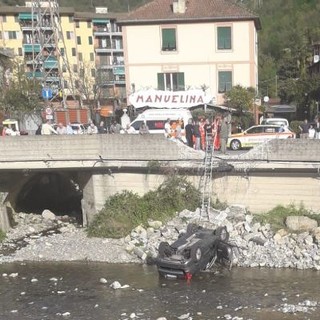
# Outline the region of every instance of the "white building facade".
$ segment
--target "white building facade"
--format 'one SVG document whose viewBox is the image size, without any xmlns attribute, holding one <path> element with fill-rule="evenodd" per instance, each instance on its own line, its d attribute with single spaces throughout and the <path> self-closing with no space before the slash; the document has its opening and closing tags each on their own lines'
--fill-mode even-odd
<svg viewBox="0 0 320 320">
<path fill-rule="evenodd" d="M 176 91 L 202 90 L 206 96 L 210 96 L 212 105 L 224 105 L 224 93 L 236 85 L 258 88 L 258 63 L 257 32 L 260 28 L 260 21 L 258 17 L 228 0 L 155 0 L 132 12 L 124 19 L 119 22 L 122 26 L 125 63 L 126 69 L 126 84 L 128 101 L 132 100 L 132 94 L 150 89 L 179 92 Z"/>
</svg>

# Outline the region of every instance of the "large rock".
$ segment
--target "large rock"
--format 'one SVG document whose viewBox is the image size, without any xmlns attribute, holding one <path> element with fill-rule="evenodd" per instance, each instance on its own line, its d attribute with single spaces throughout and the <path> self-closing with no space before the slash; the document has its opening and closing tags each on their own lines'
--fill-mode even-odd
<svg viewBox="0 0 320 320">
<path fill-rule="evenodd" d="M 42 213 L 42 217 L 46 220 L 55 220 L 56 218 L 55 214 L 50 211 L 51 210 L 45 209 Z"/>
<path fill-rule="evenodd" d="M 286 219 L 286 226 L 290 229 L 294 231 L 310 231 L 317 227 L 318 227 L 317 222 L 317 221 L 308 217 L 304 216 L 288 216 Z"/>
</svg>

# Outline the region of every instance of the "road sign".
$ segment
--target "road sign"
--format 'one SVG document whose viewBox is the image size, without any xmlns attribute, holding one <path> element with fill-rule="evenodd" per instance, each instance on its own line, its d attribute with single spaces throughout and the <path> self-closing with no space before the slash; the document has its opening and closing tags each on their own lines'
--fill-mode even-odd
<svg viewBox="0 0 320 320">
<path fill-rule="evenodd" d="M 52 115 L 53 111 L 50 107 L 48 107 L 45 109 L 45 113 L 48 115 Z"/>
<path fill-rule="evenodd" d="M 48 88 L 43 88 L 42 91 L 42 96 L 44 99 L 48 99 L 47 100 L 52 98 L 52 89 Z"/>
</svg>

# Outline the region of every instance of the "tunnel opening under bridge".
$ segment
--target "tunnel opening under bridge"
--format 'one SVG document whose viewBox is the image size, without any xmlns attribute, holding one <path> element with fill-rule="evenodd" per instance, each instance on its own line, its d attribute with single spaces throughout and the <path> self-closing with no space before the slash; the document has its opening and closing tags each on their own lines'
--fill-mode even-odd
<svg viewBox="0 0 320 320">
<path fill-rule="evenodd" d="M 25 182 L 16 196 L 14 208 L 16 212 L 40 214 L 46 209 L 50 210 L 52 212 L 57 216 L 64 216 L 66 215 L 76 220 L 77 224 L 83 224 L 81 201 L 83 196 L 82 191 L 77 183 L 67 175 L 58 173 L 37 173 L 31 177 Z"/>
</svg>

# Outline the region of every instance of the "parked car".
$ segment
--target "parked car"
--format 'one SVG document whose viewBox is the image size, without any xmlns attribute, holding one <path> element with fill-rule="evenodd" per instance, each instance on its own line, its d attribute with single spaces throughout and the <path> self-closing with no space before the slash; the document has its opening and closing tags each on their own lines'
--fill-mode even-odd
<svg viewBox="0 0 320 320">
<path fill-rule="evenodd" d="M 286 126 L 282 125 L 255 125 L 240 133 L 232 134 L 228 137 L 227 147 L 233 150 L 238 150 L 242 148 L 249 148 L 261 143 L 274 139 L 282 139 L 295 138 L 295 133 L 291 129 Z"/>
<path fill-rule="evenodd" d="M 179 235 L 178 239 L 170 245 L 168 242 L 161 242 L 158 249 L 158 256 L 156 260 L 156 263 L 158 270 L 160 276 L 168 278 L 175 278 L 190 279 L 195 274 L 203 270 L 211 268 L 215 263 L 219 263 L 223 264 L 232 260 L 232 246 L 227 242 L 229 239 L 229 234 L 225 227 L 220 227 L 214 230 L 204 228 L 195 224 L 189 224 L 185 233 Z"/>
<path fill-rule="evenodd" d="M 289 127 L 289 123 L 287 119 L 283 118 L 266 118 L 262 120 L 261 124 L 264 125 L 283 125 L 287 127 Z"/>
</svg>

